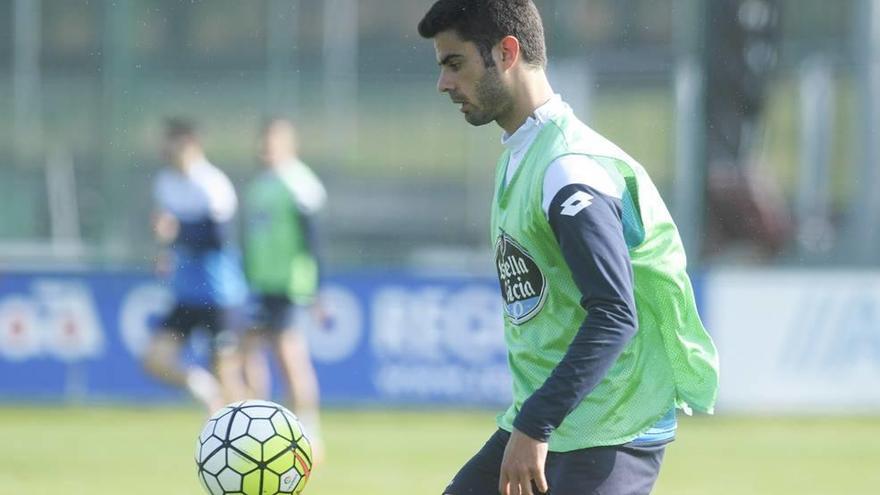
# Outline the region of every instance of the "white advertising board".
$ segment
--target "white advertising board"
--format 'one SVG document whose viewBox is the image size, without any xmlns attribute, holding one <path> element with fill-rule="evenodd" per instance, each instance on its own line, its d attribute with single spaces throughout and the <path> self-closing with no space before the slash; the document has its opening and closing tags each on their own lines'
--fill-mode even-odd
<svg viewBox="0 0 880 495">
<path fill-rule="evenodd" d="M 794 271 L 734 270 L 713 270 L 705 279 L 705 322 L 716 341 L 721 355 L 721 382 L 719 410 L 727 412 L 855 413 L 880 411 L 880 271 Z"/>
</svg>

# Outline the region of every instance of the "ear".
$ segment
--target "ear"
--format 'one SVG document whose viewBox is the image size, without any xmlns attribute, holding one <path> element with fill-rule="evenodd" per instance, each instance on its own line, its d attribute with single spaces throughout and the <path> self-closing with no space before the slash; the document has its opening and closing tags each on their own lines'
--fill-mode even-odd
<svg viewBox="0 0 880 495">
<path fill-rule="evenodd" d="M 498 52 L 498 60 L 496 60 L 496 64 L 503 70 L 507 70 L 514 66 L 518 62 L 520 55 L 520 45 L 518 40 L 513 36 L 506 36 L 497 44 Z"/>
</svg>

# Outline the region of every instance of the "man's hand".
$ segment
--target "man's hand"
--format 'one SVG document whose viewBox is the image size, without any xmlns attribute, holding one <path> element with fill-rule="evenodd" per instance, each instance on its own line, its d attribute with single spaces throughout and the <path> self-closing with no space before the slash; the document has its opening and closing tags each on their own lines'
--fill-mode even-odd
<svg viewBox="0 0 880 495">
<path fill-rule="evenodd" d="M 539 493 L 545 493 L 549 490 L 544 471 L 548 448 L 548 444 L 531 438 L 518 430 L 514 429 L 508 441 L 503 457 L 500 474 L 499 491 L 500 495 L 536 495 L 532 489 L 532 481 L 534 481 Z"/>
<path fill-rule="evenodd" d="M 312 316 L 316 325 L 319 330 L 326 330 L 331 323 L 331 317 L 327 310 L 325 305 L 319 295 L 317 295 L 311 307 Z"/>
<path fill-rule="evenodd" d="M 172 215 L 165 212 L 159 212 L 154 214 L 153 223 L 154 233 L 157 240 L 159 242 L 163 245 L 170 245 L 177 238 L 180 227 L 178 220 Z"/>
</svg>

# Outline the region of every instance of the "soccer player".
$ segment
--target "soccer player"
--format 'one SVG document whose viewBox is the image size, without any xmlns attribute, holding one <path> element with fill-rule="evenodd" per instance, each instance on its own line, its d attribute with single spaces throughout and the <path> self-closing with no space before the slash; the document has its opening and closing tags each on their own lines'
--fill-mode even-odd
<svg viewBox="0 0 880 495">
<path fill-rule="evenodd" d="M 243 398 L 244 393 L 236 331 L 241 325 L 240 311 L 246 297 L 246 288 L 238 254 L 233 245 L 231 226 L 237 207 L 236 194 L 227 176 L 207 160 L 193 124 L 180 119 L 171 119 L 166 122 L 163 155 L 168 164 L 156 177 L 154 187 L 156 210 L 154 217 L 154 233 L 163 248 L 156 270 L 167 279 L 176 303 L 152 337 L 143 359 L 146 370 L 160 380 L 186 389 L 212 412 L 232 400 Z M 197 365 L 182 365 L 179 355 L 187 338 L 197 326 L 210 332 L 213 373 Z"/>
<path fill-rule="evenodd" d="M 264 341 L 269 341 L 282 371 L 290 398 L 292 409 L 302 421 L 311 441 L 316 458 L 322 455 L 318 409 L 319 399 L 318 385 L 302 326 L 313 310 L 319 281 L 318 265 L 314 241 L 314 216 L 324 205 L 326 193 L 322 184 L 308 166 L 298 159 L 295 128 L 290 121 L 275 118 L 267 123 L 260 136 L 260 158 L 264 168 L 250 183 L 244 196 L 245 230 L 245 263 L 247 279 L 256 303 L 254 328 L 245 339 L 244 351 L 247 382 L 257 396 L 268 398 L 270 386 L 268 366 L 262 350 Z"/>
<path fill-rule="evenodd" d="M 477 127 L 495 121 L 503 130 L 504 152 L 497 165 L 495 192 L 491 215 L 491 233 L 503 301 L 508 359 L 513 381 L 514 403 L 498 417 L 498 430 L 454 478 L 444 494 L 551 494 L 648 494 L 657 478 L 666 445 L 674 438 L 677 408 L 711 412 L 717 393 L 718 363 L 715 347 L 700 321 L 685 266 L 685 255 L 677 229 L 650 177 L 634 159 L 580 121 L 559 95 L 554 94 L 545 73 L 546 59 L 544 32 L 538 10 L 531 0 L 438 0 L 418 25 L 420 35 L 433 40 L 440 71 L 438 89 L 457 105 L 467 122 Z"/>
</svg>

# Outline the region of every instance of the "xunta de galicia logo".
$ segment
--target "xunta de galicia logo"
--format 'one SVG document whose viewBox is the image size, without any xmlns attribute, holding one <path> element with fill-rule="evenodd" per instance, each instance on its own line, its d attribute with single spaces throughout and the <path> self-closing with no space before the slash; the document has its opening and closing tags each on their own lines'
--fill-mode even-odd
<svg viewBox="0 0 880 495">
<path fill-rule="evenodd" d="M 546 281 L 544 276 L 532 257 L 514 240 L 506 233 L 502 231 L 495 246 L 495 258 L 504 304 L 505 314 L 512 323 L 519 325 L 526 322 L 535 316 L 541 309 L 544 303 Z"/>
</svg>

